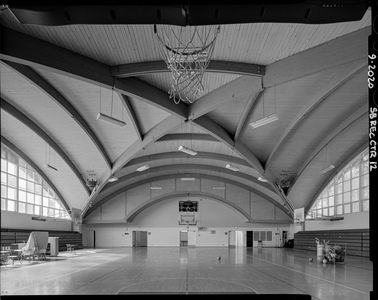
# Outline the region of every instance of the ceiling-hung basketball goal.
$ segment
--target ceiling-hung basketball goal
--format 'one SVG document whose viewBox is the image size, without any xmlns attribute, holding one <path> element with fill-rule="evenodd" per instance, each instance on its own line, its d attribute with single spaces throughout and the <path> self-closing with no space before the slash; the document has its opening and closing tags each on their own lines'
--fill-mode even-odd
<svg viewBox="0 0 378 300">
<path fill-rule="evenodd" d="M 195 225 L 197 224 L 196 217 L 196 213 L 198 210 L 198 201 L 193 201 L 187 200 L 189 201 L 179 201 L 179 225 L 185 225 L 189 226 L 190 225 Z"/>
<path fill-rule="evenodd" d="M 177 104 L 182 101 L 191 103 L 202 95 L 204 91 L 204 87 L 202 83 L 204 73 L 209 64 L 214 48 L 216 39 L 220 31 L 220 25 L 216 25 L 187 27 L 183 27 L 167 25 L 154 25 L 154 31 L 161 45 L 160 50 L 162 56 L 172 74 L 172 84 L 171 88 L 168 92 L 170 98 Z"/>
</svg>

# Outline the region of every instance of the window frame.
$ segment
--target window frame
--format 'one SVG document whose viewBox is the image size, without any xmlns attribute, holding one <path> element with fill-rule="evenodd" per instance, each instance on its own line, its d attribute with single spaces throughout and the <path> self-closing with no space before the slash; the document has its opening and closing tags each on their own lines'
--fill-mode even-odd
<svg viewBox="0 0 378 300">
<path fill-rule="evenodd" d="M 318 194 L 315 200 L 312 204 L 306 215 L 306 219 L 314 219 L 321 216 L 319 212 L 328 211 L 328 216 L 332 216 L 363 212 L 369 212 L 369 173 L 367 164 L 368 162 L 368 149 L 365 149 L 348 163 L 340 170 Z M 329 201 L 331 197 L 334 201 Z"/>
<path fill-rule="evenodd" d="M 1 144 L 1 153 L 2 151 L 1 166 L 2 177 L 6 178 L 6 182 L 2 179 L 1 186 L 1 196 L 2 202 L 1 211 L 10 211 L 25 214 L 39 216 L 43 216 L 43 197 L 47 198 L 48 205 L 46 207 L 47 211 L 54 212 L 54 214 L 49 216 L 55 219 L 60 219 L 71 220 L 71 217 L 55 192 L 38 172 L 31 167 L 31 166 L 12 150 L 3 144 Z M 9 179 L 12 176 L 11 184 Z M 25 183 L 20 186 L 20 182 Z M 41 201 L 36 201 L 37 197 Z M 9 209 L 14 206 L 14 210 Z M 44 195 L 45 188 L 47 193 Z M 14 192 L 13 195 L 9 192 Z"/>
</svg>

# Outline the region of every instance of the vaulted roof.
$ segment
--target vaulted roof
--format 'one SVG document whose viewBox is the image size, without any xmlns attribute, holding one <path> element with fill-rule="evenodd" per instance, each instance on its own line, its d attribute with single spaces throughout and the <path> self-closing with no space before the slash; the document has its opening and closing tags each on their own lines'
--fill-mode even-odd
<svg viewBox="0 0 378 300">
<path fill-rule="evenodd" d="M 356 151 L 367 147 L 367 133 L 368 91 L 366 81 L 367 58 L 371 19 L 371 12 L 366 1 L 355 2 L 336 7 L 325 7 L 321 1 L 304 2 L 296 5 L 204 6 L 91 6 L 84 9 L 78 6 L 52 7 L 41 9 L 26 7 L 1 7 L 1 135 L 33 161 L 50 179 L 68 206 L 81 209 L 84 219 L 91 206 L 98 204 L 128 187 L 162 178 L 182 176 L 186 174 L 240 184 L 263 196 L 292 215 L 292 208 L 308 207 L 320 189 Z M 154 33 L 154 24 L 165 23 L 173 26 L 221 24 L 210 65 L 203 78 L 204 94 L 193 102 L 175 104 L 168 94 L 171 84 L 171 76 L 159 52 L 159 42 Z M 123 129 L 96 120 L 99 111 L 122 120 L 127 124 Z M 46 143 L 58 154 L 54 163 L 59 172 L 44 168 Z M 278 117 L 277 121 L 254 129 L 248 124 L 274 112 Z M 192 157 L 176 150 L 181 145 L 194 149 L 199 153 Z M 92 192 L 85 183 L 95 175 L 99 186 Z M 136 168 L 146 163 L 151 167 L 147 173 L 137 172 Z M 319 172 L 330 163 L 337 167 L 325 174 Z M 224 168 L 228 162 L 240 169 L 237 173 Z M 110 184 L 107 179 L 113 174 L 120 179 Z M 267 183 L 257 180 L 261 175 L 268 179 Z M 285 16 L 283 9 L 291 13 Z"/>
</svg>

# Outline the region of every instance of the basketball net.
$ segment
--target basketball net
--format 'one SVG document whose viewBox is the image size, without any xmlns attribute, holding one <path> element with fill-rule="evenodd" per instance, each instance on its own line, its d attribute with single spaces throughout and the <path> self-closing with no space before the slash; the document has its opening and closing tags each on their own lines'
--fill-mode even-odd
<svg viewBox="0 0 378 300">
<path fill-rule="evenodd" d="M 220 26 L 213 25 L 209 26 L 193 27 L 182 27 L 167 25 L 159 25 L 160 33 L 159 33 L 155 24 L 154 31 L 161 45 L 160 50 L 162 56 L 172 74 L 172 84 L 171 88 L 168 92 L 170 98 L 172 98 L 177 105 L 181 101 L 187 101 L 191 103 L 196 99 L 201 96 L 204 91 L 204 87 L 202 83 L 204 73 L 210 61 L 215 45 L 215 41 L 220 30 Z"/>
</svg>

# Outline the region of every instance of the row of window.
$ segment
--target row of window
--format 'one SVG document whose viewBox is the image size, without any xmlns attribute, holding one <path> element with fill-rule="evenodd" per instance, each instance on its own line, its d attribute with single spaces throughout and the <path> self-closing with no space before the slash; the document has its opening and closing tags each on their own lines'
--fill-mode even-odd
<svg viewBox="0 0 378 300">
<path fill-rule="evenodd" d="M 61 204 L 60 202 L 56 201 L 56 199 L 54 198 L 44 196 L 21 190 L 18 190 L 15 188 L 1 184 L 1 196 L 8 199 L 14 200 L 18 200 L 23 202 L 27 202 L 33 204 L 42 205 L 49 207 L 60 209 L 64 209 Z"/>
<path fill-rule="evenodd" d="M 339 215 L 364 211 L 369 211 L 369 165 L 368 148 L 354 158 L 351 163 L 350 163 L 345 166 L 343 170 L 338 173 L 323 190 L 319 195 L 309 211 L 306 218 L 315 218 L 325 216 L 330 216 Z"/>
<path fill-rule="evenodd" d="M 18 182 L 18 188 L 39 194 L 43 194 L 51 197 L 55 197 L 55 193 L 41 177 L 38 173 L 33 170 L 18 166 L 18 169 L 16 164 L 7 161 L 3 157 L 1 160 L 1 183 L 9 186 L 16 187 Z M 18 160 L 21 162 L 21 159 Z"/>
<path fill-rule="evenodd" d="M 60 200 L 55 193 L 37 172 L 21 158 L 16 155 L 9 149 L 1 145 L 1 209 L 11 211 L 36 215 L 40 215 L 58 218 L 71 218 L 65 210 Z M 309 211 L 306 218 L 314 218 L 324 216 L 328 216 L 339 215 L 364 211 L 369 211 L 369 172 L 368 149 L 366 149 L 333 178 L 327 186 L 319 195 Z M 262 232 L 256 232 L 259 236 L 258 240 L 268 240 L 268 237 Z"/>
<path fill-rule="evenodd" d="M 272 241 L 272 231 L 253 231 L 253 240 L 256 241 Z"/>
<path fill-rule="evenodd" d="M 5 210 L 9 211 L 49 217 L 55 218 L 70 219 L 70 216 L 67 212 L 52 188 L 47 183 L 32 167 L 6 147 L 1 144 L 1 210 Z"/>
<path fill-rule="evenodd" d="M 16 212 L 30 214 L 34 215 L 50 217 L 55 218 L 61 218 L 66 219 L 70 218 L 68 213 L 63 210 L 55 209 L 38 205 L 29 204 L 29 203 L 20 202 L 9 200 L 10 199 L 1 198 L 1 210 L 4 210 Z"/>
</svg>

